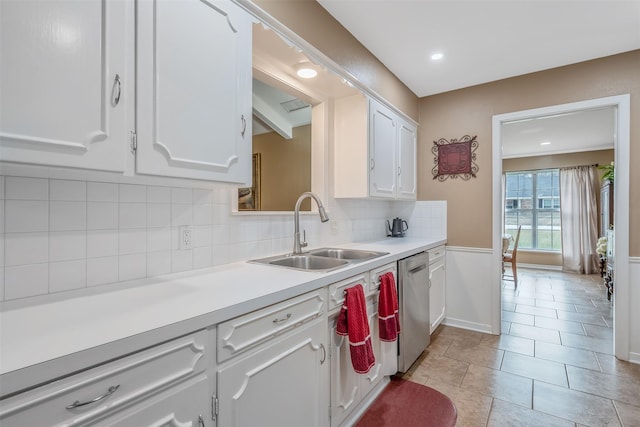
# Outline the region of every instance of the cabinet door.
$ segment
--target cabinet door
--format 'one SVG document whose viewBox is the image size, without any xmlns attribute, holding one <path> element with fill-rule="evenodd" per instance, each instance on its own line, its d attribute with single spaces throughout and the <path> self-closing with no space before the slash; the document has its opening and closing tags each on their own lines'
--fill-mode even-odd
<svg viewBox="0 0 640 427">
<path fill-rule="evenodd" d="M 430 264 L 429 270 L 430 290 L 430 316 L 431 332 L 433 332 L 444 319 L 445 315 L 445 267 L 444 258 L 442 258 L 437 261 Z"/>
<path fill-rule="evenodd" d="M 248 14 L 228 0 L 144 0 L 137 3 L 137 122 L 138 142 L 136 168 L 137 173 L 238 183 L 251 185 L 251 24 Z"/>
<path fill-rule="evenodd" d="M 326 384 L 328 363 L 328 354 L 325 346 L 326 318 L 297 329 L 290 334 L 244 357 L 240 356 L 218 369 L 219 426 L 260 426 L 264 427 L 277 426 L 328 426 L 328 397 Z"/>
<path fill-rule="evenodd" d="M 79 1 L 4 1 L 0 2 L 0 135 L 0 160 L 14 162 L 115 171 L 124 171 L 128 132 L 126 125 L 127 116 L 132 114 L 133 73 L 128 72 L 127 65 L 131 66 L 133 55 L 133 2 L 89 0 Z"/>
<path fill-rule="evenodd" d="M 359 377 L 360 375 L 355 372 L 352 366 L 348 337 L 336 334 L 336 318 L 331 321 L 330 333 L 331 345 L 331 372 L 330 376 L 331 390 L 331 426 L 339 426 L 345 418 L 359 403 L 361 384 Z"/>
<path fill-rule="evenodd" d="M 417 195 L 417 175 L 416 160 L 417 132 L 416 127 L 400 119 L 398 129 L 398 178 L 397 199 L 415 200 Z"/>
<path fill-rule="evenodd" d="M 375 197 L 395 198 L 396 194 L 396 178 L 397 174 L 396 163 L 396 144 L 397 138 L 396 119 L 396 115 L 387 108 L 374 100 L 370 100 L 369 147 L 371 167 L 370 174 L 370 196 Z"/>
<path fill-rule="evenodd" d="M 379 333 L 378 310 L 377 295 L 375 295 L 369 302 L 367 306 L 367 314 L 369 322 L 369 327 L 375 359 L 375 364 L 367 374 L 361 375 L 361 379 L 363 383 L 361 393 L 362 391 L 362 399 L 376 386 L 383 376 L 383 363 L 384 361 L 382 341 L 380 340 Z"/>
</svg>

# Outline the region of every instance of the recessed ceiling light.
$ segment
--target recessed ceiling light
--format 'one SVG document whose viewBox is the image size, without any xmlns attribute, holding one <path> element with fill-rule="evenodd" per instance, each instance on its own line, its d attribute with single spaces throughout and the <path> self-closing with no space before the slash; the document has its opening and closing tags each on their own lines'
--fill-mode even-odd
<svg viewBox="0 0 640 427">
<path fill-rule="evenodd" d="M 436 54 L 432 54 L 430 58 L 435 61 L 441 60 L 444 56 L 442 53 L 434 53 Z"/>
<path fill-rule="evenodd" d="M 314 70 L 309 68 L 302 68 L 297 71 L 297 75 L 302 78 L 312 78 L 317 76 L 317 71 Z"/>
<path fill-rule="evenodd" d="M 296 67 L 296 73 L 299 77 L 304 78 L 312 78 L 316 77 L 318 73 L 309 62 L 305 62 L 300 64 Z"/>
<path fill-rule="evenodd" d="M 541 142 L 540 145 L 542 146 L 551 145 L 551 142 L 547 141 L 543 142 Z"/>
</svg>

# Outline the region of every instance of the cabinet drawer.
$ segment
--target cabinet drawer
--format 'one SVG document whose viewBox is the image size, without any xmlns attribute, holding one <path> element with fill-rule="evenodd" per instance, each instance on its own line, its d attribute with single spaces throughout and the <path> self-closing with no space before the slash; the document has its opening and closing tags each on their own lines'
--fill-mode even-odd
<svg viewBox="0 0 640 427">
<path fill-rule="evenodd" d="M 202 376 L 208 366 L 208 338 L 207 331 L 200 331 L 65 378 L 17 395 L 3 401 L 0 410 L 0 423 L 3 427 L 40 426 L 73 426 L 93 424 L 104 418 L 195 377 Z"/>
<path fill-rule="evenodd" d="M 369 294 L 368 274 L 366 273 L 329 285 L 329 310 L 331 310 L 342 307 L 344 300 L 344 293 L 346 289 L 358 284 L 362 284 L 365 296 Z"/>
<path fill-rule="evenodd" d="M 317 290 L 236 318 L 218 325 L 218 362 L 221 362 L 237 354 L 264 342 L 277 335 L 318 317 L 324 312 L 326 298 L 323 290 Z"/>
<path fill-rule="evenodd" d="M 394 276 L 394 280 L 397 288 L 397 264 L 395 261 L 394 263 L 390 263 L 370 271 L 370 283 L 369 281 L 370 292 L 378 292 L 380 285 L 380 276 L 388 272 L 392 272 Z"/>
<path fill-rule="evenodd" d="M 445 255 L 445 247 L 446 246 L 442 245 L 435 248 L 428 250 L 429 262 L 431 264 L 442 259 L 444 259 Z"/>
</svg>

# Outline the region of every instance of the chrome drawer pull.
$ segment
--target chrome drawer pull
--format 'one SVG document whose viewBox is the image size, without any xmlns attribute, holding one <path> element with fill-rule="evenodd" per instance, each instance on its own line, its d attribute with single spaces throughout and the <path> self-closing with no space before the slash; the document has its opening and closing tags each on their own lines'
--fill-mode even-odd
<svg viewBox="0 0 640 427">
<path fill-rule="evenodd" d="M 274 325 L 275 324 L 279 324 L 285 322 L 291 317 L 291 313 L 288 313 L 284 318 L 278 319 L 277 318 L 273 320 Z"/>
<path fill-rule="evenodd" d="M 322 358 L 320 362 L 320 364 L 324 364 L 324 363 L 326 360 L 326 350 L 323 344 L 321 342 L 320 346 L 322 350 L 323 354 Z"/>
<path fill-rule="evenodd" d="M 81 402 L 77 400 L 73 403 L 71 405 L 65 406 L 68 410 L 83 406 L 97 402 L 109 396 L 115 392 L 119 387 L 120 386 L 119 384 L 114 386 L 109 387 L 109 388 L 106 393 L 89 401 L 83 402 Z"/>
</svg>

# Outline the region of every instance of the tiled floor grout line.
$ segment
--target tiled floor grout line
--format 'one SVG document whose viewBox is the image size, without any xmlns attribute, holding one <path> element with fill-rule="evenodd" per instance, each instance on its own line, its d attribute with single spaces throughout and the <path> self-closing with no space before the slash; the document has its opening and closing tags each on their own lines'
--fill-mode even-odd
<svg viewBox="0 0 640 427">
<path fill-rule="evenodd" d="M 640 369 L 616 360 L 613 355 L 611 326 L 609 322 L 611 307 L 606 304 L 604 287 L 598 278 L 532 271 L 523 275 L 517 290 L 506 282 L 502 290 L 504 309 L 503 319 L 504 331 L 500 337 L 444 326 L 432 336 L 433 342 L 444 339 L 433 354 L 428 349 L 414 373 L 417 381 L 455 393 L 452 397 L 459 408 L 459 426 L 546 425 L 602 425 L 608 423 L 618 425 L 640 417 L 640 397 L 637 401 L 633 393 L 640 388 Z M 554 331 L 558 338 L 554 340 L 549 331 Z M 466 350 L 459 354 L 457 348 Z M 532 393 L 528 397 L 521 393 Z M 511 330 L 518 325 L 516 332 Z"/>
</svg>

